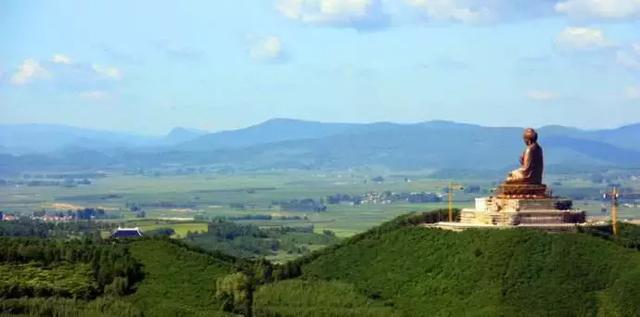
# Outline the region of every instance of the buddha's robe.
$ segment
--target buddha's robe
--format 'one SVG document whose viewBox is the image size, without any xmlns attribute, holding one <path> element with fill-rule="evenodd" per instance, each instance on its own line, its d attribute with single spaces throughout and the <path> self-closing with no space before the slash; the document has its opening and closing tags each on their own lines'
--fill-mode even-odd
<svg viewBox="0 0 640 317">
<path fill-rule="evenodd" d="M 511 172 L 507 179 L 507 183 L 524 184 L 542 184 L 543 164 L 543 152 L 538 143 L 532 143 L 526 147 L 520 159 L 521 167 Z"/>
</svg>

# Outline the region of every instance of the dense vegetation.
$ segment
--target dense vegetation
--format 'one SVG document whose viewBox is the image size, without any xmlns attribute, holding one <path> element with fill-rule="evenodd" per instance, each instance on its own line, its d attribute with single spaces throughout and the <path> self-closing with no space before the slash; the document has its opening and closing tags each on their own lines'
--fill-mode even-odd
<svg viewBox="0 0 640 317">
<path fill-rule="evenodd" d="M 256 257 L 272 255 L 279 251 L 283 251 L 292 254 L 305 254 L 310 253 L 309 245 L 330 245 L 338 241 L 334 233 L 326 230 L 323 234 L 314 233 L 312 227 L 284 227 L 262 228 L 252 225 L 244 225 L 218 220 L 208 224 L 208 230 L 204 232 L 187 234 L 186 242 L 210 251 L 220 251 L 234 256 L 245 257 Z"/>
<path fill-rule="evenodd" d="M 60 298 L 23 298 L 16 299 L 2 299 L 0 302 L 0 315 L 37 316 L 77 316 L 82 317 L 86 316 L 101 317 L 110 317 L 114 316 L 127 317 L 141 317 L 146 315 L 141 311 L 129 303 L 122 300 L 111 298 L 98 298 L 91 301 L 87 301 L 78 299 Z"/>
<path fill-rule="evenodd" d="M 640 314 L 640 254 L 637 250 L 640 228 L 621 223 L 619 237 L 612 237 L 606 226 L 578 233 L 553 234 L 526 230 L 470 230 L 454 232 L 418 227 L 420 223 L 437 221 L 447 216 L 446 209 L 433 212 L 404 215 L 344 241 L 283 265 L 275 265 L 264 260 L 238 258 L 216 251 L 205 251 L 187 241 L 163 238 L 100 242 L 83 239 L 0 238 L 0 275 L 8 277 L 0 281 L 0 291 L 19 291 L 21 295 L 0 295 L 0 314 L 47 316 L 224 316 L 234 314 L 261 316 L 425 316 L 460 315 L 635 316 Z M 235 227 L 225 225 L 209 229 L 213 235 L 226 238 L 255 234 L 260 237 L 263 233 L 255 227 Z M 288 238 L 304 240 L 310 237 L 286 231 Z"/>
<path fill-rule="evenodd" d="M 207 254 L 191 248 L 181 243 L 167 239 L 155 240 L 143 240 L 131 242 L 131 252 L 135 259 L 143 263 L 145 278 L 138 287 L 136 293 L 128 297 L 128 300 L 141 310 L 148 316 L 216 316 L 216 312 L 221 312 L 223 303 L 215 298 L 215 287 L 217 279 L 233 272 L 235 259 L 221 254 Z"/>
<path fill-rule="evenodd" d="M 47 222 L 36 220 L 23 219 L 16 221 L 0 221 L 0 237 L 4 236 L 13 237 L 30 237 L 53 238 L 66 238 L 70 236 L 82 236 L 94 238 L 99 238 L 100 234 L 100 230 L 109 230 L 113 228 L 113 224 L 83 220 L 85 221 L 61 222 Z"/>
<path fill-rule="evenodd" d="M 131 292 L 135 283 L 143 278 L 140 265 L 132 258 L 126 245 L 118 244 L 97 243 L 88 239 L 67 241 L 32 238 L 6 238 L 0 238 L 0 272 L 6 273 L 7 278 L 0 280 L 0 298 L 39 297 L 51 296 L 90 299 L 102 294 L 107 293 L 114 295 L 124 295 Z"/>
<path fill-rule="evenodd" d="M 618 223 L 619 234 L 615 237 L 612 233 L 612 228 L 610 225 L 597 227 L 588 227 L 580 228 L 580 231 L 584 233 L 590 234 L 594 236 L 603 238 L 625 247 L 633 249 L 640 250 L 640 226 L 627 223 Z"/>
<path fill-rule="evenodd" d="M 309 281 L 296 279 L 284 281 L 274 284 L 268 284 L 258 289 L 255 298 L 255 316 L 360 316 L 364 317 L 371 316 L 398 316 L 402 315 L 381 301 L 373 300 L 358 290 L 351 284 L 318 280 Z"/>
<path fill-rule="evenodd" d="M 308 305 L 321 307 L 344 300 L 330 315 L 353 315 L 349 307 L 363 307 L 362 298 L 345 296 L 325 284 L 335 284 L 334 288 L 352 288 L 372 303 L 370 307 L 382 305 L 403 316 L 466 315 L 594 316 L 598 315 L 636 316 L 640 314 L 640 254 L 634 249 L 625 248 L 614 241 L 608 241 L 585 234 L 566 233 L 556 234 L 525 230 L 467 230 L 463 232 L 452 232 L 411 226 L 416 219 L 434 216 L 420 214 L 402 217 L 359 235 L 335 247 L 325 249 L 311 256 L 298 261 L 301 277 L 293 281 L 279 282 L 260 288 L 256 294 L 256 310 L 266 315 L 293 316 L 322 316 L 316 311 L 307 309 Z M 291 287 L 300 289 L 296 301 L 284 295 Z M 389 316 L 389 312 L 378 312 L 372 309 L 367 315 Z M 636 230 L 636 227 L 623 226 L 621 236 L 628 235 L 626 230 Z M 303 287 L 306 285 L 325 285 L 322 287 Z"/>
<path fill-rule="evenodd" d="M 233 272 L 242 265 L 237 258 L 218 253 L 209 253 L 170 239 L 142 239 L 133 241 L 117 241 L 95 242 L 88 240 L 54 240 L 34 238 L 0 238 L 0 293 L 0 315 L 67 316 L 209 316 L 224 315 L 222 302 L 215 297 L 216 280 Z"/>
</svg>

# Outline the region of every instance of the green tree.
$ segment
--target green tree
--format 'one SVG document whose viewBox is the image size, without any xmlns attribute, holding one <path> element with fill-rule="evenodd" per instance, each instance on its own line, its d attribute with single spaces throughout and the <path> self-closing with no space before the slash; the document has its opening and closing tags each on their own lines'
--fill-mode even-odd
<svg viewBox="0 0 640 317">
<path fill-rule="evenodd" d="M 246 316 L 252 316 L 252 301 L 254 284 L 251 278 L 242 272 L 238 272 L 222 277 L 216 281 L 216 297 L 223 302 L 223 310 L 243 314 Z"/>
</svg>

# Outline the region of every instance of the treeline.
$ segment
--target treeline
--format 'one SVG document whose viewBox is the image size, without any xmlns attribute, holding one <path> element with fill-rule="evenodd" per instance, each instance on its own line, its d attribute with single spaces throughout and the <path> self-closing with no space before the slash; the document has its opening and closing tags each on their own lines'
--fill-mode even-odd
<svg viewBox="0 0 640 317">
<path fill-rule="evenodd" d="M 278 216 L 261 214 L 244 214 L 246 215 L 230 216 L 226 216 L 222 217 L 218 216 L 213 217 L 209 217 L 202 215 L 195 215 L 193 220 L 200 221 L 216 221 L 221 220 L 230 221 L 253 220 L 260 220 L 269 221 L 274 220 L 287 221 L 308 220 L 308 217 L 306 215 L 298 216 L 290 216 L 282 215 Z"/>
<path fill-rule="evenodd" d="M 32 238 L 14 238 L 0 237 L 0 261 L 1 265 L 34 264 L 51 268 L 63 264 L 87 264 L 90 269 L 93 286 L 90 291 L 83 294 L 77 294 L 63 288 L 54 287 L 47 289 L 32 287 L 27 283 L 19 283 L 0 288 L 0 298 L 12 298 L 42 296 L 71 297 L 78 297 L 89 299 L 105 293 L 120 296 L 130 293 L 133 289 L 134 284 L 144 278 L 140 264 L 131 256 L 125 243 L 111 242 L 106 243 L 96 242 L 89 239 L 55 240 Z"/>
<path fill-rule="evenodd" d="M 60 211 L 53 211 L 41 210 L 32 212 L 32 216 L 37 220 L 47 216 L 50 216 L 62 218 L 66 218 L 76 220 L 104 219 L 117 219 L 122 217 L 120 215 L 112 214 L 107 214 L 104 209 L 100 208 L 92 208 L 83 208 L 74 210 Z"/>
<path fill-rule="evenodd" d="M 15 299 L 2 299 L 0 302 L 0 315 L 39 316 L 63 316 L 67 317 L 96 316 L 142 317 L 144 314 L 130 303 L 120 300 L 112 298 L 98 298 L 89 302 L 77 299 L 59 298 L 17 298 Z"/>
<path fill-rule="evenodd" d="M 265 231 L 254 225 L 242 225 L 226 221 L 218 220 L 208 224 L 208 232 L 196 233 L 188 232 L 185 241 L 189 243 L 207 250 L 224 252 L 239 257 L 248 257 L 265 256 L 271 254 L 279 248 L 279 244 L 277 240 L 271 239 Z"/>
<path fill-rule="evenodd" d="M 21 219 L 16 221 L 8 221 L 4 222 L 0 221 L 0 237 L 29 237 L 52 238 L 65 238 L 69 236 L 84 236 L 99 239 L 99 230 L 109 230 L 113 229 L 114 225 L 110 223 L 86 221 L 64 222 L 46 222 L 38 220 L 25 219 Z"/>
<path fill-rule="evenodd" d="M 640 226 L 626 223 L 622 223 L 618 222 L 618 235 L 613 235 L 612 229 L 612 225 L 594 226 L 581 226 L 577 227 L 579 232 L 588 234 L 608 240 L 613 242 L 626 248 L 635 249 L 640 251 Z"/>
<path fill-rule="evenodd" d="M 83 179 L 90 178 L 88 179 L 95 178 L 103 178 L 107 176 L 105 173 L 70 173 L 48 174 L 28 174 L 26 173 L 22 175 L 24 179 L 43 179 L 41 178 L 48 179 L 76 179 L 80 178 Z"/>
<path fill-rule="evenodd" d="M 248 224 L 239 224 L 222 220 L 216 220 L 208 225 L 208 232 L 188 232 L 186 236 L 186 242 L 204 249 L 220 251 L 239 257 L 256 257 L 272 255 L 276 252 L 281 250 L 291 254 L 298 254 L 302 255 L 310 253 L 308 245 L 328 245 L 337 242 L 338 238 L 331 232 L 320 234 L 314 233 L 314 226 L 293 227 L 279 226 L 268 228 L 263 228 Z"/>
<path fill-rule="evenodd" d="M 323 202 L 319 201 L 309 198 L 303 199 L 295 199 L 287 201 L 272 201 L 271 205 L 275 205 L 279 206 L 284 211 L 310 212 L 323 212 L 327 211 L 327 207 Z"/>
</svg>

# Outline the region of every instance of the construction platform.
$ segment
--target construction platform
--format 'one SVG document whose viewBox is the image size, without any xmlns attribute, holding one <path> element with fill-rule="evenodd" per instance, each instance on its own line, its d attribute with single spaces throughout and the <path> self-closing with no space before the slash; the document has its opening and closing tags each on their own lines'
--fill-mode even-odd
<svg viewBox="0 0 640 317">
<path fill-rule="evenodd" d="M 577 227 L 587 225 L 585 211 L 572 208 L 572 200 L 550 196 L 545 185 L 503 185 L 498 188 L 498 192 L 496 196 L 476 198 L 475 203 L 475 208 L 466 208 L 461 210 L 459 222 L 441 222 L 433 224 L 425 224 L 424 227 L 433 227 L 458 231 L 471 228 L 491 228 L 498 229 L 521 228 L 528 228 L 552 231 L 575 231 Z"/>
<path fill-rule="evenodd" d="M 577 231 L 578 227 L 595 225 L 590 223 L 584 223 L 576 224 L 572 223 L 528 224 L 508 225 L 488 224 L 475 224 L 456 222 L 437 222 L 439 223 L 427 224 L 422 224 L 421 227 L 432 228 L 436 228 L 454 231 L 462 231 L 466 229 L 513 229 L 518 228 L 535 229 L 554 232 L 573 232 Z"/>
</svg>

